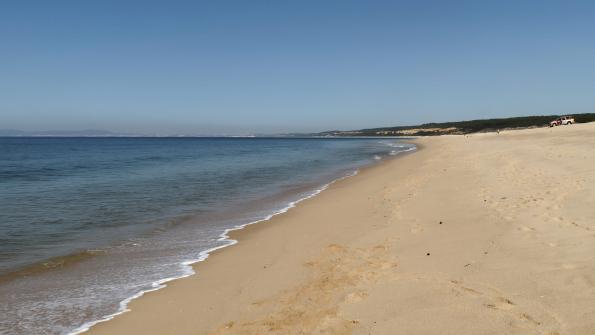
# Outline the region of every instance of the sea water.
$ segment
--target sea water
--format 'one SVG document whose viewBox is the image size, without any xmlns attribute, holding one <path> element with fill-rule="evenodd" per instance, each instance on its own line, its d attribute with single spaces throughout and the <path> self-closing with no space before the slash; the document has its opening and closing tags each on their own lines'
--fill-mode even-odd
<svg viewBox="0 0 595 335">
<path fill-rule="evenodd" d="M 0 334 L 71 334 L 83 332 L 95 323 L 125 311 L 128 301 L 148 291 L 161 288 L 167 281 L 193 274 L 191 264 L 205 259 L 210 251 L 235 243 L 227 238 L 227 231 L 268 219 L 319 193 L 332 181 L 352 175 L 361 167 L 401 152 L 413 150 L 414 146 L 396 139 L 294 138 L 0 138 Z"/>
</svg>

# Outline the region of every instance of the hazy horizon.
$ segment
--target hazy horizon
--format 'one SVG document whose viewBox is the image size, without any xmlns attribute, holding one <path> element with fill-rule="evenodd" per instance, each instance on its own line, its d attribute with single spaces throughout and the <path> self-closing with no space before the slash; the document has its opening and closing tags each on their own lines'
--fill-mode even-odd
<svg viewBox="0 0 595 335">
<path fill-rule="evenodd" d="M 66 131 L 97 129 L 120 133 L 163 134 L 229 134 L 313 132 L 530 115 L 593 113 L 595 102 L 595 45 L 590 42 L 595 32 L 595 4 L 587 2 L 556 2 L 506 1 L 495 3 L 464 1 L 392 2 L 378 1 L 278 2 L 247 2 L 203 3 L 187 1 L 163 2 L 99 2 L 59 1 L 6 3 L 0 13 L 0 128 L 28 131 Z"/>
</svg>

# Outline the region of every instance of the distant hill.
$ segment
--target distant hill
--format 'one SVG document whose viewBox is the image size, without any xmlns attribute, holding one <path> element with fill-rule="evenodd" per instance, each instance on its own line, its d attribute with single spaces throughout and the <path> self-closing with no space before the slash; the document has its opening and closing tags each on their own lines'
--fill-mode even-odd
<svg viewBox="0 0 595 335">
<path fill-rule="evenodd" d="M 102 130 L 98 130 L 92 129 L 86 130 L 66 131 L 62 130 L 52 131 L 24 131 L 12 129 L 0 129 L 0 137 L 175 137 L 180 138 L 187 137 L 191 138 L 198 137 L 259 137 L 254 135 L 238 135 L 216 134 L 175 134 L 161 133 L 150 134 L 128 133 L 118 133 Z M 272 135 L 262 135 L 267 137 Z"/>
<path fill-rule="evenodd" d="M 130 134 L 123 134 L 115 133 L 103 130 L 97 130 L 93 129 L 76 131 L 25 131 L 10 129 L 0 129 L 0 136 L 5 137 L 112 137 L 133 136 L 137 136 Z"/>
<path fill-rule="evenodd" d="M 479 132 L 487 132 L 506 129 L 522 128 L 541 127 L 548 126 L 549 122 L 561 116 L 558 115 L 545 115 L 543 116 L 533 116 L 476 120 L 436 123 L 428 123 L 419 125 L 386 127 L 345 131 L 328 131 L 316 134 L 318 136 L 427 136 L 449 134 L 465 134 Z M 591 122 L 595 121 L 595 113 L 586 113 L 584 114 L 574 114 L 575 121 L 578 123 Z"/>
</svg>

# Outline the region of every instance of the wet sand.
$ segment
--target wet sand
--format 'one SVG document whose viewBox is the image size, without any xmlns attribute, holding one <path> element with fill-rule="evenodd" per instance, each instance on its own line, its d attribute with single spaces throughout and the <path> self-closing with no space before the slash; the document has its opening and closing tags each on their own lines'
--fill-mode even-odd
<svg viewBox="0 0 595 335">
<path fill-rule="evenodd" d="M 89 334 L 486 334 L 595 334 L 595 123 L 560 127 L 510 131 L 466 136 L 446 136 L 416 139 L 421 150 L 364 170 L 358 176 L 337 182 L 320 195 L 269 221 L 233 233 L 239 244 L 216 252 L 206 261 L 195 265 L 197 275 L 169 283 L 167 288 L 149 293 L 129 304 L 131 311 L 92 328 Z"/>
</svg>

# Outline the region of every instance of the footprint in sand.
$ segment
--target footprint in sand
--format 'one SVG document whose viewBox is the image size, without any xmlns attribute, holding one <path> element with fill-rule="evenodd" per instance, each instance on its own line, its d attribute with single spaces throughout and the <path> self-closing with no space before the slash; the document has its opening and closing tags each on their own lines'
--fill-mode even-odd
<svg viewBox="0 0 595 335">
<path fill-rule="evenodd" d="M 454 284 L 458 293 L 464 293 L 473 294 L 471 295 L 480 296 L 484 294 L 474 289 L 463 285 L 462 282 L 461 282 L 457 280 L 450 280 L 451 283 Z"/>
<path fill-rule="evenodd" d="M 486 307 L 494 309 L 503 310 L 510 310 L 514 308 L 515 304 L 510 300 L 506 298 L 502 297 L 496 297 L 494 301 L 489 303 L 485 304 Z"/>
<path fill-rule="evenodd" d="M 455 280 L 451 280 L 450 282 L 455 285 L 458 294 L 466 293 L 478 299 L 485 299 L 483 305 L 488 308 L 508 314 L 509 316 L 521 321 L 526 325 L 533 327 L 540 326 L 542 323 L 527 313 L 526 312 L 518 311 L 518 305 L 511 300 L 501 295 L 498 295 L 495 289 L 485 287 L 482 291 L 466 286 L 462 282 Z"/>
<path fill-rule="evenodd" d="M 575 222 L 572 222 L 571 225 L 576 226 L 574 227 L 580 228 L 587 231 L 591 231 L 592 230 L 591 228 L 580 225 Z"/>
<path fill-rule="evenodd" d="M 521 320 L 528 322 L 535 326 L 538 326 L 542 323 L 536 320 L 531 316 L 525 313 L 521 313 L 519 317 L 520 317 Z"/>
</svg>

